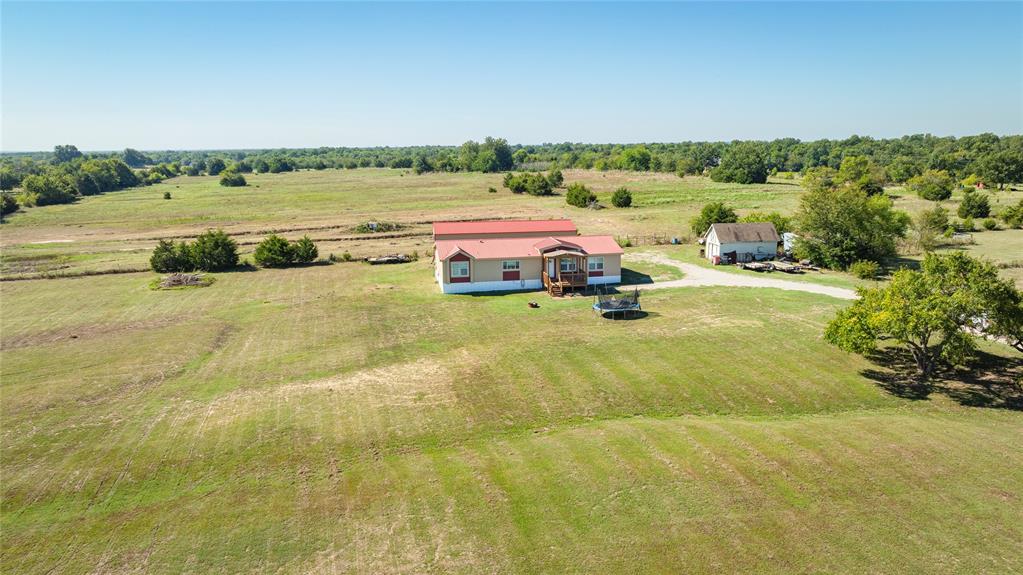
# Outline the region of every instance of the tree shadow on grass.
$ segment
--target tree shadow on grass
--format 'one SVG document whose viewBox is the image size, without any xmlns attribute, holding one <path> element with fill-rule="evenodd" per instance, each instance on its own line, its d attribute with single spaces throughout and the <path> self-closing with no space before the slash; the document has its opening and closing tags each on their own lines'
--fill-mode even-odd
<svg viewBox="0 0 1023 575">
<path fill-rule="evenodd" d="M 884 259 L 884 267 L 891 273 L 903 268 L 913 270 L 919 270 L 921 266 L 921 260 L 900 256 L 896 256 Z"/>
<path fill-rule="evenodd" d="M 964 406 L 1017 410 L 1023 411 L 1023 362 L 1017 357 L 1006 357 L 981 351 L 976 352 L 974 361 L 967 366 L 941 368 L 930 381 L 920 381 L 912 358 L 908 351 L 898 348 L 888 348 L 876 352 L 868 357 L 877 367 L 861 371 L 862 375 L 874 381 L 884 390 L 898 397 L 913 400 L 926 400 L 933 394 L 941 394 Z"/>
</svg>

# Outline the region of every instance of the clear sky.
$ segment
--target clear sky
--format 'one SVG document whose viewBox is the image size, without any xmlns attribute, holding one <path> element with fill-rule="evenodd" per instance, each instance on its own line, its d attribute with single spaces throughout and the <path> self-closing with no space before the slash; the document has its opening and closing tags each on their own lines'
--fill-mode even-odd
<svg viewBox="0 0 1023 575">
<path fill-rule="evenodd" d="M 887 137 L 916 133 L 950 135 L 1023 133 L 1023 2 L 981 3 L 490 3 L 400 4 L 306 3 L 0 3 L 2 63 L 2 150 L 43 150 L 67 142 L 84 150 L 238 148 L 453 144 L 494 134 L 513 143 L 616 142 L 844 137 L 854 134 Z"/>
</svg>

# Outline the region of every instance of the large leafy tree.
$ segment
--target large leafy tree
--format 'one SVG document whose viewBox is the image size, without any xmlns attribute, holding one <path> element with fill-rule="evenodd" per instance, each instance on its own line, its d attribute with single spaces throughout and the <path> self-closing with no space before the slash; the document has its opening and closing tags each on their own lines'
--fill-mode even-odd
<svg viewBox="0 0 1023 575">
<path fill-rule="evenodd" d="M 692 232 L 696 235 L 701 236 L 706 233 L 712 224 L 719 223 L 733 223 L 738 221 L 738 217 L 735 211 L 722 202 L 713 202 L 705 205 L 701 210 L 700 214 L 691 220 L 691 226 Z"/>
<path fill-rule="evenodd" d="M 222 158 L 216 157 L 210 159 L 207 163 L 207 171 L 209 175 L 214 176 L 218 175 L 226 169 L 226 164 Z"/>
<path fill-rule="evenodd" d="M 123 161 L 129 166 L 135 168 L 140 168 L 145 166 L 145 165 L 153 163 L 151 159 L 141 152 L 131 148 L 126 148 L 122 154 Z"/>
<path fill-rule="evenodd" d="M 720 164 L 712 170 L 710 176 L 712 180 L 720 182 L 731 182 L 744 184 L 763 183 L 767 181 L 768 170 L 763 151 L 757 142 L 736 142 L 727 148 L 721 159 Z"/>
<path fill-rule="evenodd" d="M 764 213 L 760 212 L 753 212 L 742 217 L 739 221 L 743 223 L 756 223 L 765 222 L 773 224 L 778 234 L 781 234 L 790 231 L 792 226 L 791 218 L 784 216 L 777 212 Z"/>
<path fill-rule="evenodd" d="M 1023 181 L 1023 150 L 1015 149 L 1006 149 L 994 154 L 987 155 L 979 163 L 979 172 L 989 183 L 997 184 L 1001 190 L 1008 183 Z"/>
<path fill-rule="evenodd" d="M 43 175 L 32 175 L 25 178 L 22 183 L 28 205 L 44 206 L 49 205 L 71 203 L 79 197 L 73 181 L 68 175 L 49 173 Z"/>
<path fill-rule="evenodd" d="M 920 379 L 930 379 L 940 361 L 952 364 L 964 364 L 977 347 L 973 334 L 984 333 L 1001 336 L 1014 332 L 1018 342 L 1020 335 L 1020 295 L 1011 282 L 1000 278 L 994 266 L 961 253 L 947 255 L 927 255 L 920 271 L 904 269 L 895 273 L 889 285 L 879 288 L 860 290 L 860 299 L 851 306 L 839 312 L 826 328 L 825 337 L 827 341 L 850 352 L 867 354 L 877 349 L 879 342 L 889 340 L 905 348 L 912 354 Z"/>
<path fill-rule="evenodd" d="M 59 164 L 66 163 L 76 159 L 82 157 L 82 153 L 73 145 L 58 145 L 54 147 L 54 163 Z"/>
<path fill-rule="evenodd" d="M 828 187 L 819 181 L 802 196 L 796 216 L 797 228 L 800 233 L 796 246 L 796 254 L 830 268 L 845 269 L 855 261 L 866 260 L 878 262 L 895 254 L 897 239 L 904 237 L 910 220 L 907 214 L 893 209 L 893 202 L 883 195 L 871 195 L 853 186 Z"/>
<path fill-rule="evenodd" d="M 842 160 L 835 179 L 836 184 L 845 185 L 864 192 L 868 195 L 874 195 L 883 193 L 883 187 L 886 180 L 886 175 L 884 169 L 877 165 L 867 156 L 847 156 Z"/>
<path fill-rule="evenodd" d="M 626 149 L 622 154 L 620 158 L 620 167 L 625 170 L 640 171 L 646 171 L 650 169 L 651 163 L 651 154 L 646 147 L 640 145 L 638 146 L 632 146 Z"/>
</svg>

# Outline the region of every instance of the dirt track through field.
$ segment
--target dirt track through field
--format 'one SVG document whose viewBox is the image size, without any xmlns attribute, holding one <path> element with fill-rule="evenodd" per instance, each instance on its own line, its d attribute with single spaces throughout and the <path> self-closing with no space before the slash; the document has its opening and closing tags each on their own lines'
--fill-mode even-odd
<svg viewBox="0 0 1023 575">
<path fill-rule="evenodd" d="M 634 287 L 645 289 L 684 287 L 702 287 L 711 286 L 772 288 L 821 294 L 842 299 L 858 299 L 855 290 L 809 283 L 797 282 L 754 276 L 748 276 L 709 269 L 675 260 L 660 254 L 648 253 L 646 254 L 636 254 L 636 258 L 655 263 L 676 267 L 685 274 L 685 278 L 639 285 L 623 285 L 618 288 L 621 290 Z"/>
</svg>

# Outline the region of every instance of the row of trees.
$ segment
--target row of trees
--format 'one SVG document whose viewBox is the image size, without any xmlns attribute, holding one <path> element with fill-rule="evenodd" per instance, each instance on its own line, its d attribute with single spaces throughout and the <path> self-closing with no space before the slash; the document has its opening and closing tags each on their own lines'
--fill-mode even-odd
<svg viewBox="0 0 1023 575">
<path fill-rule="evenodd" d="M 150 259 L 151 269 L 160 273 L 203 271 L 207 272 L 224 271 L 238 266 L 239 260 L 237 243 L 221 230 L 209 230 L 196 237 L 193 242 L 161 240 L 156 247 Z M 295 264 L 310 263 L 318 258 L 318 249 L 307 235 L 293 243 L 275 234 L 272 234 L 260 242 L 254 253 L 255 262 L 262 267 L 281 267 Z"/>
<path fill-rule="evenodd" d="M 221 230 L 209 230 L 199 235 L 192 243 L 182 241 L 177 243 L 167 240 L 160 240 L 150 259 L 151 268 L 156 272 L 164 273 L 200 271 L 212 272 L 235 268 L 238 264 L 237 243 Z"/>
<path fill-rule="evenodd" d="M 332 147 L 298 149 L 200 151 L 152 151 L 144 153 L 129 148 L 119 153 L 89 154 L 98 158 L 119 158 L 131 168 L 176 163 L 182 173 L 218 175 L 217 163 L 244 165 L 256 172 L 278 173 L 298 169 L 389 167 L 427 172 L 532 170 L 552 167 L 669 172 L 683 175 L 707 173 L 718 180 L 746 183 L 761 182 L 773 172 L 804 172 L 810 168 L 827 167 L 838 170 L 847 157 L 866 157 L 883 182 L 901 184 L 930 170 L 944 171 L 956 181 L 972 176 L 996 186 L 1023 181 L 1023 136 L 979 135 L 958 138 L 915 135 L 892 139 L 878 139 L 856 136 L 841 140 L 818 140 L 806 142 L 791 138 L 766 141 L 700 142 L 634 144 L 591 144 L 573 143 L 526 145 L 510 145 L 503 139 L 487 137 L 483 142 L 469 141 L 459 146 L 383 147 L 358 148 Z M 84 156 L 73 146 L 59 146 L 51 153 L 5 154 L 0 161 L 0 184 L 32 172 L 32 165 L 41 163 L 50 165 L 74 161 Z"/>
</svg>

